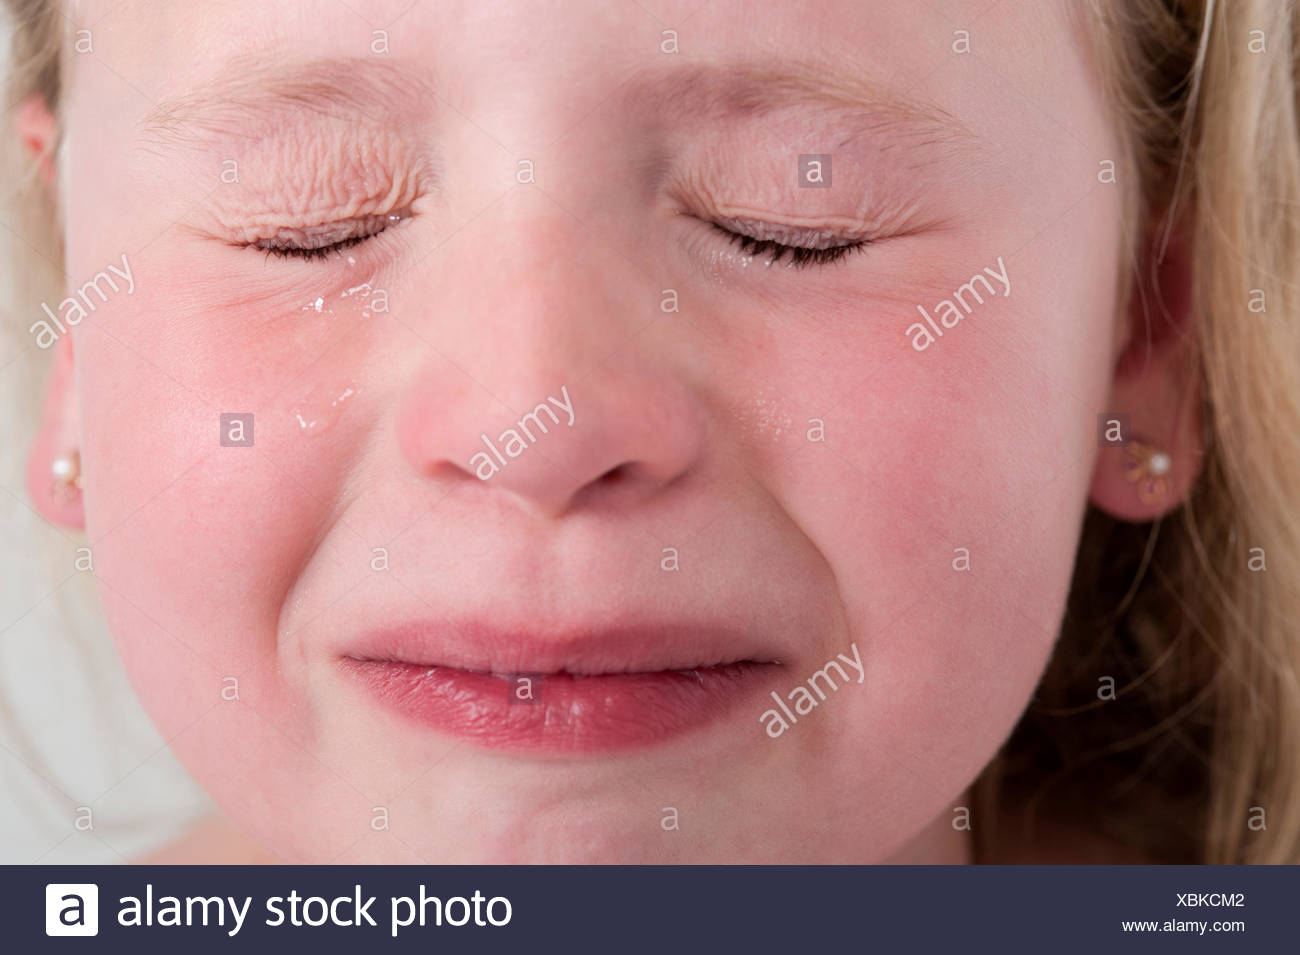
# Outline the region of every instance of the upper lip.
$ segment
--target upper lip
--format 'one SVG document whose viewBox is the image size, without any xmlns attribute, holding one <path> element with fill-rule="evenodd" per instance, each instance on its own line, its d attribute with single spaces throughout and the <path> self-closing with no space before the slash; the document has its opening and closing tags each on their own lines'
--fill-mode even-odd
<svg viewBox="0 0 1300 955">
<path fill-rule="evenodd" d="M 543 674 L 566 673 L 577 675 L 624 674 L 700 669 L 739 663 L 779 664 L 774 647 L 752 634 L 718 625 L 664 621 L 593 625 L 507 627 L 479 620 L 411 622 L 365 632 L 343 649 L 342 658 L 363 662 L 388 662 L 498 674 Z"/>
</svg>

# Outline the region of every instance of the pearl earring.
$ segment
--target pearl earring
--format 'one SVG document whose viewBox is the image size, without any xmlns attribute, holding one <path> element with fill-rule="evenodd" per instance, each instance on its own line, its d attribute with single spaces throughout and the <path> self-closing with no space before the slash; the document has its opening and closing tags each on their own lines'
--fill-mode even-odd
<svg viewBox="0 0 1300 955">
<path fill-rule="evenodd" d="M 1131 439 L 1124 448 L 1129 462 L 1125 474 L 1126 480 L 1135 484 L 1140 502 L 1149 505 L 1155 505 L 1163 503 L 1169 491 L 1169 474 L 1172 468 L 1172 459 L 1169 454 L 1143 442 Z"/>
<path fill-rule="evenodd" d="M 81 474 L 79 452 L 75 449 L 57 456 L 51 461 L 51 471 L 55 485 L 70 493 L 74 493 L 82 488 L 83 483 Z"/>
</svg>

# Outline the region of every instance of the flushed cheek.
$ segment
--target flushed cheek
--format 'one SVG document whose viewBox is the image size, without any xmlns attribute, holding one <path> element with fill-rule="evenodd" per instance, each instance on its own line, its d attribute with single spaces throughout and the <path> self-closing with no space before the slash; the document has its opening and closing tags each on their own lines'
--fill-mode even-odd
<svg viewBox="0 0 1300 955">
<path fill-rule="evenodd" d="M 288 397 L 257 407 L 228 391 L 219 405 L 176 381 L 134 350 L 92 327 L 78 342 L 78 368 L 86 474 L 87 529 L 103 585 L 141 610 L 168 633 L 187 634 L 208 662 L 235 667 L 273 647 L 280 610 L 302 564 L 311 556 L 320 529 L 327 523 L 340 477 L 339 447 L 328 438 L 304 440 Z M 245 382 L 238 361 L 226 369 L 236 389 Z M 197 347 L 198 363 L 212 361 Z"/>
<path fill-rule="evenodd" d="M 1072 565 L 1088 478 L 1088 419 L 1078 413 L 1078 396 L 1095 394 L 1094 369 L 1063 354 L 1039 355 L 1036 363 L 1023 362 L 971 315 L 931 352 L 915 353 L 903 334 L 907 316 L 884 308 L 868 320 L 888 324 L 889 336 L 873 332 L 867 345 L 837 349 L 820 380 L 840 384 L 858 368 L 856 387 L 820 393 L 829 404 L 814 425 L 800 418 L 766 473 L 771 489 L 799 529 L 817 549 L 837 581 L 849 628 L 869 669 L 865 692 L 851 696 L 843 713 L 844 731 L 834 738 L 846 759 L 871 747 L 873 767 L 900 767 L 936 786 L 964 784 L 996 747 L 1026 703 L 1055 637 Z M 1068 322 L 1068 304 L 1006 301 L 983 319 L 1023 330 L 1045 313 Z M 801 396 L 806 410 L 820 397 L 805 384 Z M 779 365 L 774 363 L 773 389 L 783 391 Z"/>
<path fill-rule="evenodd" d="M 267 668 L 286 627 L 304 620 L 295 607 L 323 608 L 369 567 L 370 551 L 353 530 L 334 532 L 347 506 L 343 491 L 383 413 L 383 382 L 366 377 L 367 359 L 376 343 L 394 340 L 393 315 L 373 311 L 363 276 L 355 284 L 346 266 L 321 272 L 313 298 L 301 288 L 306 270 L 274 273 L 299 277 L 296 282 L 274 281 L 272 293 L 249 299 L 247 282 L 214 286 L 194 264 L 162 257 L 144 262 L 130 307 L 99 313 L 79 329 L 77 360 L 84 429 L 88 527 L 107 601 L 117 601 L 129 624 L 117 629 L 124 642 L 146 641 L 146 628 L 177 635 L 198 652 L 169 661 L 175 667 L 243 674 L 244 682 L 276 678 Z M 302 570 L 315 566 L 314 580 L 328 583 L 327 592 L 305 593 Z M 134 654 L 147 670 L 159 647 L 149 643 L 150 651 Z M 158 672 L 158 693 L 177 679 Z"/>
<path fill-rule="evenodd" d="M 241 405 L 246 409 L 293 392 L 312 368 L 323 373 L 332 354 L 345 350 L 353 366 L 363 359 L 375 337 L 377 299 L 387 308 L 387 296 L 374 272 L 355 256 L 313 270 L 300 263 L 267 258 L 264 253 L 191 239 L 180 239 L 177 251 L 164 251 L 132 261 L 137 277 L 135 292 L 106 326 L 107 331 L 146 358 L 157 374 L 168 375 L 199 400 L 226 408 Z"/>
<path fill-rule="evenodd" d="M 867 676 L 862 685 L 849 684 L 825 705 L 842 704 L 841 712 L 825 714 L 838 722 L 828 733 L 828 763 L 846 768 L 844 780 L 860 787 L 851 803 L 865 808 L 859 812 L 881 839 L 919 830 L 928 820 L 950 816 L 963 791 L 974 781 L 1010 733 L 1031 696 L 1051 650 L 1054 633 L 1021 615 L 1014 603 L 1025 594 L 1014 589 L 999 596 L 996 584 L 950 574 L 933 578 L 921 601 L 882 626 L 862 651 Z M 1040 582 L 1051 588 L 1053 571 L 1040 571 Z"/>
<path fill-rule="evenodd" d="M 868 807 L 862 818 L 877 834 L 913 831 L 950 807 L 1001 745 L 1028 701 L 1053 645 L 1068 584 L 1077 534 L 1076 516 L 1086 490 L 1074 476 L 1043 488 L 1000 467 L 998 459 L 983 460 L 953 434 L 919 435 L 905 420 L 879 415 L 882 440 L 848 437 L 825 449 L 840 460 L 821 459 L 793 496 L 782 499 L 834 574 L 848 627 L 844 650 L 856 644 L 866 670 L 862 685 L 850 684 L 826 705 L 826 730 L 812 727 L 829 750 L 824 759 L 860 786 L 855 804 Z M 965 514 L 953 506 L 960 493 L 985 504 L 979 515 Z"/>
<path fill-rule="evenodd" d="M 307 556 L 319 519 L 318 506 L 307 496 L 293 493 L 269 471 L 265 461 L 250 457 L 238 464 L 223 462 L 220 455 L 234 454 L 234 448 L 202 453 L 180 477 L 157 493 L 126 470 L 98 469 L 95 492 L 87 498 L 88 524 L 100 583 L 150 617 L 157 625 L 192 646 L 206 662 L 232 673 L 274 648 L 279 614 L 297 565 Z M 121 442 L 108 453 L 147 461 L 153 442 Z M 137 508 L 115 526 L 94 516 L 104 509 L 129 510 Z M 100 448 L 87 459 L 88 474 L 104 456 Z M 168 435 L 155 432 L 156 441 L 167 441 Z"/>
<path fill-rule="evenodd" d="M 346 264 L 319 272 L 282 270 L 279 263 L 265 263 L 273 275 L 255 281 L 228 262 L 249 260 L 241 252 L 227 251 L 156 258 L 137 267 L 137 289 L 129 302 L 86 323 L 87 348 L 79 348 L 79 365 L 95 364 L 89 372 L 122 411 L 123 427 L 136 426 L 128 438 L 150 445 L 158 433 L 172 441 L 154 459 L 166 474 L 220 448 L 224 452 L 204 462 L 202 473 L 219 480 L 231 496 L 246 481 L 255 495 L 245 492 L 244 507 L 282 506 L 284 497 L 265 485 L 278 469 L 284 487 L 308 498 L 328 497 L 348 459 L 328 442 L 302 442 L 303 437 L 339 436 L 334 423 L 347 417 L 353 434 L 365 424 L 366 368 L 375 343 L 390 337 L 372 308 L 376 284 Z M 214 280 L 219 265 L 226 267 L 226 279 Z"/>
</svg>

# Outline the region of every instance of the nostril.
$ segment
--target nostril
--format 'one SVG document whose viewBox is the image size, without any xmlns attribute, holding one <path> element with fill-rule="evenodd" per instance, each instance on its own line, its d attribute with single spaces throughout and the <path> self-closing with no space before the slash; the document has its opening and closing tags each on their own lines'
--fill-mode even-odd
<svg viewBox="0 0 1300 955">
<path fill-rule="evenodd" d="M 599 479 L 599 483 L 609 485 L 621 483 L 626 479 L 626 471 L 625 466 L 619 465 L 604 473 Z"/>
</svg>

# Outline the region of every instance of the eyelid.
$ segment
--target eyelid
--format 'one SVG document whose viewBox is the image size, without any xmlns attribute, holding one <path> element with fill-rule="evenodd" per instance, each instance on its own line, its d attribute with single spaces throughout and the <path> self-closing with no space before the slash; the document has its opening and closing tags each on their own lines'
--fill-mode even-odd
<svg viewBox="0 0 1300 955">
<path fill-rule="evenodd" d="M 323 250 L 336 245 L 359 242 L 393 228 L 406 224 L 412 216 L 409 207 L 396 212 L 379 215 L 358 216 L 352 219 L 309 226 L 278 229 L 274 235 L 256 239 L 246 244 L 261 251 L 282 252 Z"/>
<path fill-rule="evenodd" d="M 794 248 L 814 250 L 823 250 L 849 246 L 870 241 L 872 236 L 865 234 L 849 234 L 839 230 L 802 228 L 752 219 L 721 216 L 712 216 L 707 221 L 727 232 L 749 237 L 760 242 L 770 242 Z"/>
<path fill-rule="evenodd" d="M 745 217 L 688 214 L 709 229 L 714 236 L 722 236 L 739 251 L 723 254 L 715 246 L 702 249 L 714 269 L 727 260 L 742 269 L 754 261 L 768 267 L 784 264 L 786 268 L 800 270 L 821 268 L 842 263 L 856 253 L 864 252 L 877 238 L 857 230 L 852 234 L 823 227 L 800 227 Z"/>
</svg>

